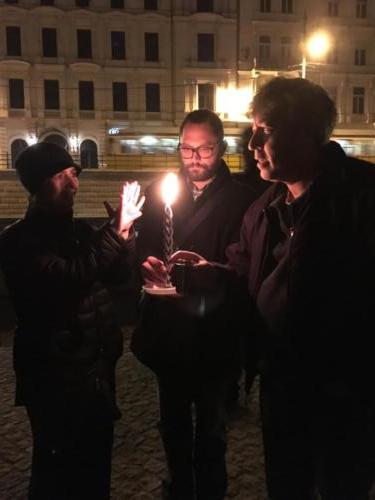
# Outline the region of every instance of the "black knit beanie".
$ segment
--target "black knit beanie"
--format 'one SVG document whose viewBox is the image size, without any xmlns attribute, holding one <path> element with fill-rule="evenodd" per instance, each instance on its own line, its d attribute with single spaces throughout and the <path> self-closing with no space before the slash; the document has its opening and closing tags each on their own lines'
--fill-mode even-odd
<svg viewBox="0 0 375 500">
<path fill-rule="evenodd" d="M 30 194 L 36 194 L 41 187 L 44 181 L 67 168 L 71 167 L 75 167 L 78 173 L 82 170 L 75 164 L 70 154 L 63 148 L 53 143 L 45 142 L 40 143 L 27 147 L 19 156 L 15 163 L 15 168 L 18 174 L 20 180 L 23 185 Z"/>
</svg>

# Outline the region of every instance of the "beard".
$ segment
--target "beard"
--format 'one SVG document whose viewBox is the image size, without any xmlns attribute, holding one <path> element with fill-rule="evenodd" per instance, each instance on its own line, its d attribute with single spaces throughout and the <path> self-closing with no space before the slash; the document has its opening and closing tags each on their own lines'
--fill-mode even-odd
<svg viewBox="0 0 375 500">
<path fill-rule="evenodd" d="M 215 175 L 218 167 L 214 165 L 210 166 L 200 163 L 194 162 L 196 163 L 183 164 L 183 171 L 186 177 L 192 182 L 197 181 L 205 181 L 211 179 Z"/>
</svg>

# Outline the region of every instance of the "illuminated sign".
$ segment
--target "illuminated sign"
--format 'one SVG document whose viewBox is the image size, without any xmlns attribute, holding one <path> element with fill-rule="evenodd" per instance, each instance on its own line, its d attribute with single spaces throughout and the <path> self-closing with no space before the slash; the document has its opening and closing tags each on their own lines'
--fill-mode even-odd
<svg viewBox="0 0 375 500">
<path fill-rule="evenodd" d="M 120 129 L 117 127 L 113 127 L 108 129 L 108 134 L 111 135 L 119 135 L 120 133 Z"/>
</svg>

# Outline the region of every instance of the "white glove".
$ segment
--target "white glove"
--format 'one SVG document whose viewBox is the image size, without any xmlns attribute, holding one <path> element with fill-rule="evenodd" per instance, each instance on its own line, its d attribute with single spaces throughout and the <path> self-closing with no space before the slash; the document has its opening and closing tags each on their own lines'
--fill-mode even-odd
<svg viewBox="0 0 375 500">
<path fill-rule="evenodd" d="M 128 232 L 134 221 L 142 215 L 141 209 L 146 199 L 143 195 L 139 201 L 138 200 L 140 193 L 140 184 L 136 181 L 131 183 L 126 182 L 123 186 L 120 198 L 120 205 L 117 211 L 112 208 L 109 202 L 104 201 L 104 205 L 108 214 L 111 219 L 111 223 L 115 225 L 118 234 L 126 239 L 128 235 Z"/>
<path fill-rule="evenodd" d="M 140 192 L 140 187 L 139 182 L 135 181 L 130 183 L 126 182 L 123 186 L 120 201 L 120 211 L 118 225 L 118 231 L 120 234 L 125 231 L 128 231 L 132 225 L 134 221 L 142 215 L 141 210 L 145 201 L 145 197 L 143 195 L 139 200 Z"/>
</svg>

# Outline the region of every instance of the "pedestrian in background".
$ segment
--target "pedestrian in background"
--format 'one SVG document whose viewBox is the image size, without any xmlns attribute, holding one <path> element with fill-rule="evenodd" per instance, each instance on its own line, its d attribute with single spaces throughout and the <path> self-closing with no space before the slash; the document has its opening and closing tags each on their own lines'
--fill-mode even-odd
<svg viewBox="0 0 375 500">
<path fill-rule="evenodd" d="M 233 295 L 224 270 L 216 268 L 208 270 L 187 270 L 185 280 L 186 286 L 182 297 L 161 297 L 144 295 L 140 320 L 132 338 L 132 349 L 141 362 L 150 367 L 157 376 L 160 407 L 160 430 L 168 465 L 170 481 L 164 484 L 164 498 L 172 500 L 223 500 L 227 489 L 225 420 L 225 406 L 228 388 L 238 370 L 240 359 L 239 339 L 244 326 L 236 311 L 240 313 L 240 293 Z M 219 263 L 225 261 L 225 250 L 228 244 L 237 240 L 242 216 L 254 197 L 247 186 L 234 181 L 222 157 L 226 148 L 222 121 L 210 110 L 197 110 L 188 114 L 181 125 L 179 151 L 182 166 L 178 178 L 180 189 L 178 198 L 173 206 L 175 242 L 177 247 L 196 251 Z M 146 192 L 146 201 L 137 241 L 144 277 L 149 286 L 166 286 L 168 279 L 163 254 L 163 209 L 159 181 L 150 186 Z"/>
<path fill-rule="evenodd" d="M 15 309 L 17 320 L 14 342 L 14 365 L 16 377 L 16 404 L 26 406 L 33 437 L 32 471 L 29 490 L 29 500 L 104 500 L 110 498 L 111 453 L 113 438 L 113 423 L 120 415 L 115 398 L 115 365 L 122 351 L 122 335 L 105 285 L 129 277 L 134 256 L 134 234 L 131 223 L 141 215 L 142 199 L 138 204 L 139 186 L 135 183 L 126 186 L 121 201 L 121 209 L 117 217 L 97 231 L 83 221 L 73 218 L 74 197 L 77 191 L 80 170 L 67 151 L 52 143 L 40 143 L 29 147 L 21 153 L 15 164 L 20 181 L 30 194 L 30 204 L 25 217 L 4 230 L 0 238 L 0 260 L 9 294 Z"/>
</svg>

